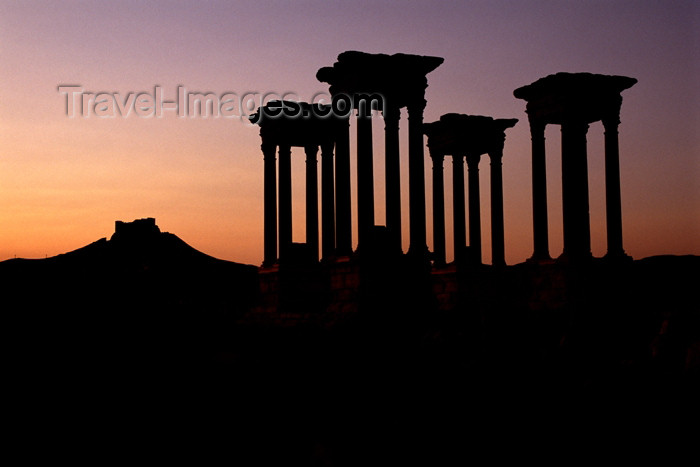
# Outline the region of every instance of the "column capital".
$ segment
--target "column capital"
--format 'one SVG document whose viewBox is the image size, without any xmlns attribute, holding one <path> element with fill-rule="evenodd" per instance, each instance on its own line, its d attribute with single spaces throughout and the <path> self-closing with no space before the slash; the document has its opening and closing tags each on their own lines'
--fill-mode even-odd
<svg viewBox="0 0 700 467">
<path fill-rule="evenodd" d="M 418 115 L 422 120 L 422 115 L 427 103 L 422 94 L 419 98 L 410 99 L 407 104 L 408 118 L 410 119 L 418 113 Z"/>
<path fill-rule="evenodd" d="M 481 155 L 482 154 L 473 153 L 469 153 L 466 155 L 466 159 L 467 165 L 469 170 L 478 170 L 478 165 L 480 161 Z"/>
<path fill-rule="evenodd" d="M 620 121 L 619 109 L 616 111 L 610 111 L 605 114 L 601 120 L 603 125 L 606 132 L 611 131 L 617 131 Z"/>
<path fill-rule="evenodd" d="M 543 135 L 547 124 L 544 119 L 535 116 L 531 114 L 528 114 L 528 119 L 530 128 L 531 136 L 539 135 Z"/>
<path fill-rule="evenodd" d="M 606 121 L 619 124 L 621 106 L 622 102 L 622 95 L 618 95 L 613 98 L 609 98 L 603 110 L 603 114 L 602 119 L 604 126 Z"/>
<path fill-rule="evenodd" d="M 435 163 L 439 162 L 441 166 L 444 160 L 445 154 L 438 152 L 434 152 L 429 149 L 429 154 L 431 158 L 434 162 Z"/>
<path fill-rule="evenodd" d="M 498 165 L 502 165 L 503 152 L 503 148 L 495 148 L 488 152 L 488 154 L 492 166 L 498 164 Z"/>
<path fill-rule="evenodd" d="M 350 126 L 350 118 L 353 112 L 349 111 L 346 115 L 339 115 L 332 117 L 335 121 L 334 128 L 338 131 L 346 131 L 345 128 Z"/>
<path fill-rule="evenodd" d="M 320 145 L 321 149 L 321 153 L 322 157 L 333 157 L 334 155 L 334 141 L 329 141 L 331 142 L 327 142 Z"/>
<path fill-rule="evenodd" d="M 587 134 L 589 128 L 589 124 L 584 120 L 577 118 L 568 118 L 563 120 L 561 126 L 561 131 L 570 130 L 579 131 L 583 133 L 584 135 Z"/>
<path fill-rule="evenodd" d="M 385 128 L 389 128 L 391 123 L 393 128 L 394 125 L 398 126 L 398 121 L 399 123 L 401 113 L 399 108 L 395 106 L 390 105 L 386 105 L 382 112 L 383 117 L 385 121 Z"/>
<path fill-rule="evenodd" d="M 488 153 L 490 157 L 492 153 L 502 153 L 505 145 L 506 136 L 504 131 L 502 133 L 494 135 L 491 140 L 488 149 L 487 153 Z"/>
<path fill-rule="evenodd" d="M 267 142 L 263 142 L 261 145 L 261 149 L 263 153 L 264 159 L 275 159 L 275 154 L 277 146 L 276 144 Z"/>
<path fill-rule="evenodd" d="M 367 118 L 371 119 L 372 117 L 372 109 L 367 107 L 368 106 L 363 106 L 363 107 L 355 109 L 355 114 L 358 119 L 361 118 Z"/>
<path fill-rule="evenodd" d="M 306 156 L 306 161 L 309 162 L 316 162 L 317 158 L 316 157 L 319 148 L 318 145 L 308 145 L 304 147 L 304 148 Z"/>
</svg>

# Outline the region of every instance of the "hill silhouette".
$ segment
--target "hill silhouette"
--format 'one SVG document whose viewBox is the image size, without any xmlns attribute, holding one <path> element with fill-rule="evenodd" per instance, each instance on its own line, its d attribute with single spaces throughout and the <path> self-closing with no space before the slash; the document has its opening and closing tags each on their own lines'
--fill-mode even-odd
<svg viewBox="0 0 700 467">
<path fill-rule="evenodd" d="M 131 223 L 117 222 L 115 234 L 109 239 L 103 238 L 76 250 L 45 259 L 13 259 L 0 262 L 0 278 L 5 288 L 3 303 L 4 317 L 12 334 L 13 361 L 24 371 L 41 374 L 38 370 L 59 371 L 62 377 L 80 377 L 95 370 L 115 371 L 117 365 L 131 373 L 158 363 L 163 368 L 211 355 L 222 340 L 221 333 L 237 313 L 248 308 L 257 295 L 257 267 L 216 259 L 193 248 L 174 234 L 159 231 L 154 219 L 141 219 Z"/>
</svg>

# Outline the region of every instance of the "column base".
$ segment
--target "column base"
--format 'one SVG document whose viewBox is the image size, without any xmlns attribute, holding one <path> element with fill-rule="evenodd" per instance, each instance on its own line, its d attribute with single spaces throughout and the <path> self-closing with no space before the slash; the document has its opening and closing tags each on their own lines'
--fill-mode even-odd
<svg viewBox="0 0 700 467">
<path fill-rule="evenodd" d="M 477 250 L 470 246 L 465 246 L 455 251 L 455 263 L 459 265 L 466 266 L 479 266 L 484 265 L 479 255 Z"/>
<path fill-rule="evenodd" d="M 430 254 L 429 250 L 427 245 L 423 245 L 419 247 L 414 246 L 410 246 L 405 256 L 416 258 L 424 258 L 428 259 Z"/>
<path fill-rule="evenodd" d="M 404 256 L 406 259 L 406 264 L 412 267 L 417 267 L 422 270 L 430 270 L 432 266 L 431 261 L 430 255 L 431 255 L 427 245 L 420 247 L 409 247 L 408 252 Z"/>
<path fill-rule="evenodd" d="M 432 267 L 435 269 L 444 269 L 447 265 L 446 261 L 441 258 L 440 259 L 436 259 L 436 255 L 432 252 L 428 254 L 432 263 Z"/>
<path fill-rule="evenodd" d="M 319 264 L 327 266 L 330 265 L 342 263 L 350 263 L 356 259 L 356 255 L 336 255 L 329 256 L 321 259 Z"/>
<path fill-rule="evenodd" d="M 564 251 L 555 261 L 556 263 L 565 265 L 572 264 L 585 264 L 589 263 L 593 260 L 593 256 L 591 252 L 585 253 L 571 254 Z"/>
<path fill-rule="evenodd" d="M 527 259 L 525 262 L 529 264 L 552 264 L 556 261 L 547 254 L 548 255 L 541 255 L 533 254 L 533 256 Z"/>
<path fill-rule="evenodd" d="M 619 263 L 632 262 L 633 258 L 625 253 L 624 250 L 617 252 L 608 252 L 602 259 L 607 262 L 617 262 Z"/>
<path fill-rule="evenodd" d="M 367 231 L 363 239 L 358 245 L 356 255 L 363 260 L 372 259 L 376 259 L 388 261 L 401 257 L 403 253 L 401 249 L 394 244 L 391 233 L 386 226 L 380 225 L 375 225 Z"/>
<path fill-rule="evenodd" d="M 260 272 L 274 272 L 279 270 L 279 265 L 277 261 L 273 261 L 275 262 L 263 262 L 261 266 L 260 267 Z"/>
</svg>

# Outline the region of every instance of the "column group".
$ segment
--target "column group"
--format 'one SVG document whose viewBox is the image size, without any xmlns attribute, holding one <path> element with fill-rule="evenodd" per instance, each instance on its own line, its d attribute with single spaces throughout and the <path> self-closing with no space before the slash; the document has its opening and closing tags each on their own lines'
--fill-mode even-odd
<svg viewBox="0 0 700 467">
<path fill-rule="evenodd" d="M 358 221 L 358 250 L 368 240 L 375 225 L 372 125 L 372 114 L 381 111 L 385 125 L 385 162 L 386 220 L 391 252 L 402 253 L 401 214 L 401 164 L 399 146 L 399 127 L 401 108 L 406 107 L 408 116 L 409 224 L 409 254 L 419 258 L 427 258 L 423 127 L 424 94 L 427 83 L 426 74 L 435 69 L 443 62 L 442 58 L 402 54 L 388 55 L 350 51 L 340 54 L 332 67 L 321 68 L 316 75 L 319 81 L 329 83 L 334 104 L 342 100 L 351 109 L 357 112 L 357 199 Z M 346 125 L 344 131 L 336 143 L 336 188 L 337 206 L 336 221 L 338 249 L 346 254 L 351 250 L 349 136 Z"/>
<path fill-rule="evenodd" d="M 282 101 L 271 101 L 250 117 L 251 122 L 259 125 L 264 159 L 264 267 L 270 267 L 287 258 L 292 244 L 292 180 L 291 167 L 292 147 L 303 147 L 306 158 L 306 242 L 312 261 L 317 261 L 319 248 L 318 164 L 317 157 L 320 147 L 322 160 L 321 175 L 322 186 L 321 197 L 321 249 L 323 258 L 329 258 L 335 255 L 335 208 L 334 153 L 335 139 L 344 123 L 347 128 L 347 121 L 332 118 L 315 118 L 320 115 L 328 115 L 329 109 L 324 106 Z M 290 114 L 284 113 L 283 109 L 290 109 Z M 295 109 L 300 109 L 298 114 L 292 113 Z"/>
<path fill-rule="evenodd" d="M 631 87 L 638 81 L 634 78 L 583 73 L 558 73 L 541 79 L 514 91 L 516 97 L 527 101 L 526 111 L 530 125 L 532 144 L 533 226 L 534 251 L 530 261 L 549 261 L 546 175 L 545 130 L 547 124 L 561 125 L 563 233 L 564 247 L 561 259 L 572 261 L 584 260 L 591 257 L 588 173 L 587 168 L 587 132 L 590 124 L 601 120 L 605 131 L 605 183 L 606 189 L 607 258 L 618 259 L 627 257 L 623 249 L 622 234 L 618 131 L 622 91 Z"/>
<path fill-rule="evenodd" d="M 452 156 L 453 218 L 455 261 L 460 262 L 464 261 L 466 238 L 464 163 L 466 158 L 468 177 L 469 241 L 471 259 L 478 263 L 482 261 L 479 173 L 478 165 L 482 154 L 488 154 L 491 161 L 491 214 L 492 264 L 497 267 L 505 264 L 503 204 L 502 160 L 506 129 L 512 127 L 517 123 L 517 119 L 494 119 L 490 117 L 455 114 L 445 114 L 438 121 L 424 125 L 424 131 L 428 138 L 428 145 L 433 164 L 433 214 L 434 262 L 436 266 L 444 266 L 446 262 L 445 243 L 444 172 L 443 167 L 444 157 L 448 155 Z"/>
</svg>

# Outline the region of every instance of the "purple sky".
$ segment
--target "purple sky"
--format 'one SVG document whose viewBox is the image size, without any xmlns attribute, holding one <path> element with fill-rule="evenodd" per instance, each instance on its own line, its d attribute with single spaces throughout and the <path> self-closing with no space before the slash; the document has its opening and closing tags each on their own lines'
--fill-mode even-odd
<svg viewBox="0 0 700 467">
<path fill-rule="evenodd" d="M 201 251 L 224 259 L 259 264 L 262 259 L 262 159 L 258 129 L 237 118 L 180 118 L 169 112 L 161 118 L 128 118 L 67 117 L 58 85 L 77 84 L 87 91 L 128 94 L 161 86 L 166 99 L 175 98 L 177 86 L 217 93 L 292 92 L 303 101 L 328 88 L 314 78 L 318 68 L 331 65 L 341 51 L 354 50 L 376 53 L 411 53 L 444 57 L 444 63 L 428 76 L 426 123 L 452 112 L 520 119 L 507 133 L 504 162 L 506 260 L 511 264 L 525 260 L 532 252 L 530 146 L 524 101 L 513 98 L 512 90 L 558 71 L 627 75 L 638 79 L 638 84 L 623 93 L 620 133 L 624 247 L 635 259 L 656 254 L 700 254 L 700 4 L 696 1 L 539 1 L 342 2 L 338 1 L 142 2 L 1 2 L 0 11 L 0 258 L 52 256 L 112 234 L 113 221 L 155 216 L 162 230 L 173 232 Z M 598 122 L 589 129 L 589 171 L 593 255 L 605 254 L 605 228 L 602 127 Z M 561 251 L 561 185 L 559 128 L 547 127 L 550 246 L 553 255 Z M 294 158 L 295 241 L 304 241 L 303 155 Z M 483 259 L 490 262 L 488 186 L 488 164 L 484 159 L 481 166 Z M 375 182 L 378 224 L 384 224 L 381 122 L 377 121 Z M 402 152 L 406 166 L 406 114 L 402 115 Z M 428 220 L 431 216 L 430 171 L 426 170 Z"/>
</svg>

